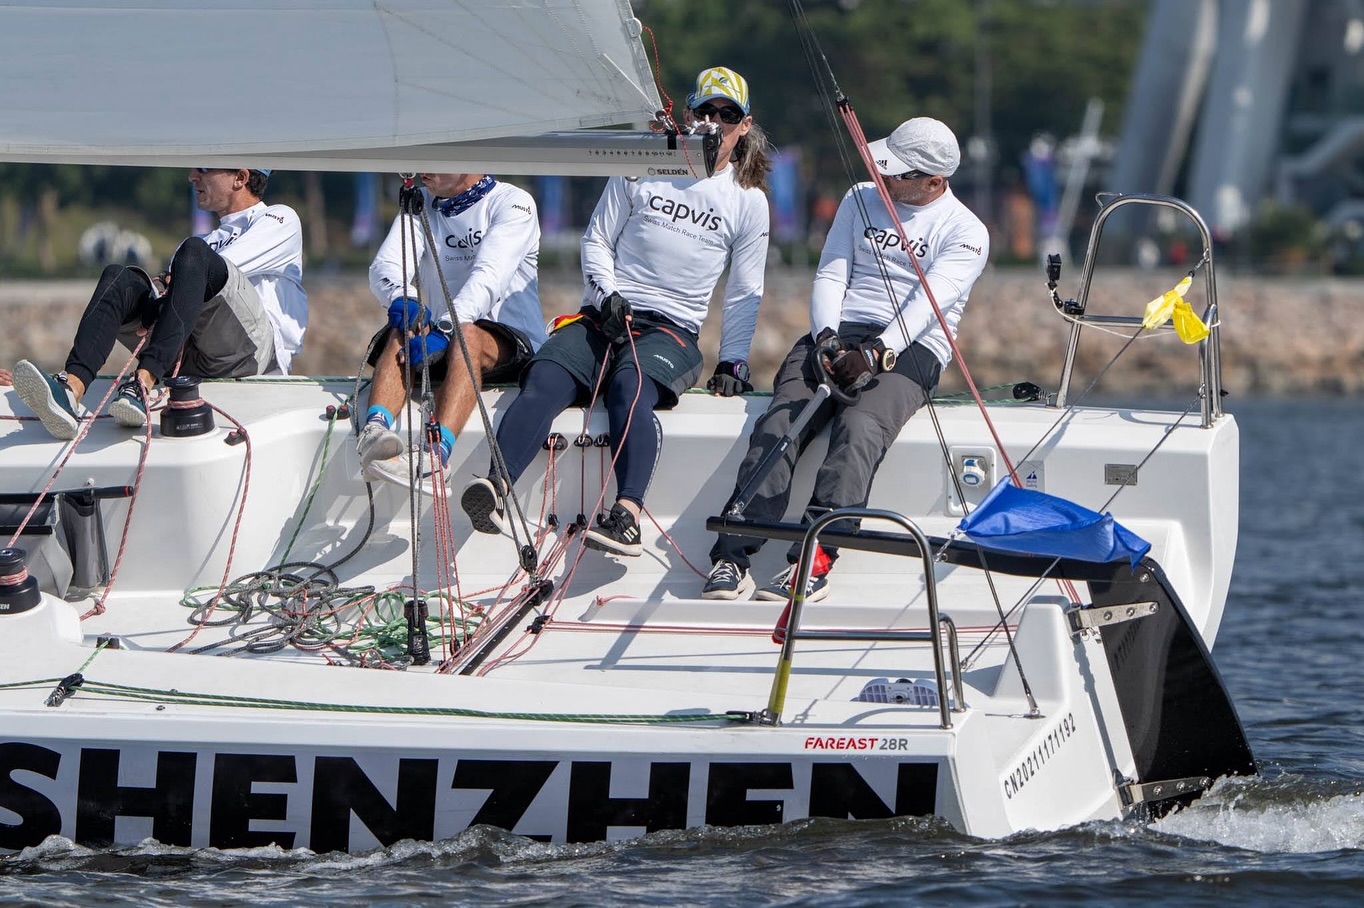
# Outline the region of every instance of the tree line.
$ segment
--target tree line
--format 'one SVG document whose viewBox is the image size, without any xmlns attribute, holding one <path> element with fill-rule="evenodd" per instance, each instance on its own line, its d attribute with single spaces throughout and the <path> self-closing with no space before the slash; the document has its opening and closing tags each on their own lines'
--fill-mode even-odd
<svg viewBox="0 0 1364 908">
<path fill-rule="evenodd" d="M 1076 132 L 1090 97 L 1105 103 L 1104 134 L 1116 136 L 1147 13 L 1146 0 L 806 0 L 800 5 L 838 87 L 851 101 L 869 138 L 880 137 L 909 116 L 930 115 L 946 121 L 976 156 L 964 162 L 959 183 L 969 186 L 984 173 L 996 185 L 1017 176 L 1019 159 L 1036 133 L 1066 136 Z M 709 0 L 634 0 L 635 15 L 653 32 L 643 39 L 652 60 L 655 42 L 662 90 L 680 108 L 697 70 L 721 64 L 740 71 L 750 82 L 753 112 L 779 149 L 800 147 L 807 192 L 840 195 L 848 183 L 836 133 L 818 87 L 829 84 L 822 60 L 812 70 L 788 3 L 777 0 L 714 3 Z M 0 164 L 0 265 L 34 253 L 18 235 L 60 211 L 101 208 L 127 209 L 138 222 L 174 222 L 182 233 L 190 202 L 182 169 Z M 271 184 L 274 199 L 298 203 L 300 213 L 321 194 L 334 217 L 350 205 L 348 176 L 339 174 L 312 175 L 279 173 Z"/>
</svg>

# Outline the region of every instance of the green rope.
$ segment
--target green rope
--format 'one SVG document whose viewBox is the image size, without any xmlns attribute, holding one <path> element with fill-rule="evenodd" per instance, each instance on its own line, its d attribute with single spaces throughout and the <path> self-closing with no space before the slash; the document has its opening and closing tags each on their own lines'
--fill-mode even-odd
<svg viewBox="0 0 1364 908">
<path fill-rule="evenodd" d="M 93 652 L 80 667 L 76 670 L 76 674 L 82 674 L 102 651 L 109 645 L 109 640 L 100 640 L 97 644 Z"/>
<path fill-rule="evenodd" d="M 581 723 L 631 724 L 650 723 L 691 723 L 713 721 L 739 722 L 743 717 L 708 712 L 676 715 L 621 714 L 571 714 L 500 712 L 448 707 L 371 706 L 283 700 L 230 695 L 206 694 L 138 687 L 87 680 L 78 693 L 153 702 L 167 701 L 183 705 L 278 709 L 292 711 L 316 711 L 387 715 L 431 716 L 453 718 L 474 718 Z M 41 684 L 45 682 L 22 682 L 23 685 Z M 17 683 L 0 687 L 21 686 Z"/>
<path fill-rule="evenodd" d="M 987 400 L 991 403 L 1009 404 L 1033 403 L 1029 401 L 1023 401 L 1012 398 L 1012 390 L 1018 383 L 1007 383 L 982 387 L 977 389 L 982 396 L 982 400 Z M 974 402 L 970 390 L 936 396 L 933 399 L 934 404 L 943 405 L 949 405 Z M 1002 390 L 1009 389 L 1011 396 L 988 399 L 984 397 L 986 392 Z"/>
</svg>

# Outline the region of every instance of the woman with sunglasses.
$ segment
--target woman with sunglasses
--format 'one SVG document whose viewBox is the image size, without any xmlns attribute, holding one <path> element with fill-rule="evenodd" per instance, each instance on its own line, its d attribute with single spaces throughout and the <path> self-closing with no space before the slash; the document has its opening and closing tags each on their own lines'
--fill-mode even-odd
<svg viewBox="0 0 1364 908">
<path fill-rule="evenodd" d="M 750 115 L 749 86 L 739 74 L 722 66 L 701 71 L 688 101 L 687 123 L 720 130 L 720 149 L 711 176 L 611 178 L 599 200 L 581 244 L 585 287 L 583 307 L 576 315 L 557 319 L 554 330 L 523 376 L 521 393 L 507 409 L 496 434 L 509 475 L 474 479 L 463 492 L 462 505 L 476 530 L 490 534 L 505 530 L 505 496 L 542 447 L 555 417 L 569 406 L 600 396 L 606 401 L 617 488 L 615 504 L 585 534 L 585 545 L 623 556 L 642 554 L 639 516 L 661 446 L 650 411 L 675 407 L 681 393 L 698 382 L 703 365 L 697 338 L 713 291 L 728 264 L 719 362 L 707 388 L 725 397 L 751 389 L 746 362 L 763 290 L 769 226 L 766 179 L 771 167 L 766 137 Z"/>
</svg>

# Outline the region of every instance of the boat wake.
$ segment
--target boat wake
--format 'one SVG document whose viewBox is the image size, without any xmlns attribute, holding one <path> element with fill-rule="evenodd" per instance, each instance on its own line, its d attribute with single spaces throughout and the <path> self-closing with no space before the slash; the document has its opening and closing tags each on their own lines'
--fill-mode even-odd
<svg viewBox="0 0 1364 908">
<path fill-rule="evenodd" d="M 1364 848 L 1364 791 L 1358 783 L 1328 782 L 1287 775 L 1276 778 L 1222 779 L 1212 790 L 1189 807 L 1151 824 L 1153 831 L 1264 853 L 1305 854 Z"/>
</svg>

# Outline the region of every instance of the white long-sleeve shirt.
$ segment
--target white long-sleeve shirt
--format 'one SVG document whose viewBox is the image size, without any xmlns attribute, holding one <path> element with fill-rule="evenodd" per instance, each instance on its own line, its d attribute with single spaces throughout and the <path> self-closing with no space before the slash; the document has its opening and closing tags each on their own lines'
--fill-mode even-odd
<svg viewBox="0 0 1364 908">
<path fill-rule="evenodd" d="M 217 228 L 201 236 L 208 246 L 237 267 L 256 291 L 274 332 L 276 359 L 281 372 L 287 374 L 293 357 L 301 348 L 308 320 L 307 296 L 302 286 L 303 254 L 301 224 L 296 212 L 288 205 L 258 203 L 248 208 L 222 217 Z"/>
<path fill-rule="evenodd" d="M 485 319 L 515 327 L 525 333 L 536 350 L 547 337 L 538 292 L 538 258 L 540 234 L 536 204 L 527 192 L 511 184 L 498 182 L 484 197 L 459 214 L 443 216 L 427 189 L 421 190 L 433 238 L 439 249 L 439 265 L 452 295 L 452 308 L 447 306 L 420 221 L 413 219 L 407 233 L 415 237 L 416 251 L 409 245 L 406 257 L 408 273 L 403 277 L 402 220 L 411 216 L 399 213 L 370 268 L 370 285 L 375 296 L 385 308 L 396 298 L 414 291 L 437 319 L 448 312 L 462 324 Z"/>
<path fill-rule="evenodd" d="M 872 183 L 859 183 L 844 196 L 827 237 L 815 277 L 810 304 L 812 337 L 845 321 L 887 325 L 880 337 L 886 347 L 901 353 L 915 340 L 927 346 L 945 366 L 951 359 L 951 348 L 886 209 Z M 947 189 L 941 197 L 924 206 L 894 205 L 907 238 L 954 338 L 970 290 L 987 263 L 989 247 L 988 228 Z M 873 247 L 880 247 L 895 298 L 890 298 Z M 870 219 L 870 227 L 865 223 L 856 200 L 859 194 Z M 903 314 L 903 328 L 897 311 Z"/>
<path fill-rule="evenodd" d="M 611 178 L 596 206 L 581 244 L 585 288 L 584 303 L 598 307 L 611 292 L 619 292 L 634 308 L 655 311 L 698 333 L 706 316 L 712 294 L 727 263 L 731 268 L 726 284 L 719 358 L 723 361 L 747 361 L 763 290 L 769 231 L 769 209 L 765 194 L 757 188 L 745 189 L 738 184 L 734 165 L 708 178 Z"/>
</svg>

